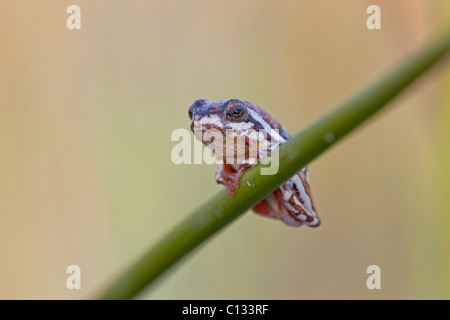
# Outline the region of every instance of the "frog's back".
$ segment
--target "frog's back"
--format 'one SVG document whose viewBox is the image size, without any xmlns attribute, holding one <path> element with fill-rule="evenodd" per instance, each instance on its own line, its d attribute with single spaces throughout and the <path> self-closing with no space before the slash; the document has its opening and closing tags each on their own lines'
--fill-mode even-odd
<svg viewBox="0 0 450 320">
<path fill-rule="evenodd" d="M 249 115 L 251 121 L 255 123 L 254 129 L 257 130 L 263 129 L 270 134 L 270 129 L 274 129 L 278 130 L 280 135 L 284 141 L 279 142 L 282 143 L 290 138 L 290 136 L 283 126 L 270 115 L 263 109 L 257 105 L 249 101 L 243 101 L 249 109 Z"/>
</svg>

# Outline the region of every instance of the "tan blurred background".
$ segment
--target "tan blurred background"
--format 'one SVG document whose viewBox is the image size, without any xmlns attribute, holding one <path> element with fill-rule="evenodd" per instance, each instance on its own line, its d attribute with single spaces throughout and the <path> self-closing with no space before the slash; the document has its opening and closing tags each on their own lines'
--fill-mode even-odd
<svg viewBox="0 0 450 320">
<path fill-rule="evenodd" d="M 428 34 L 450 17 L 450 3 L 446 0 L 324 1 L 129 1 L 121 0 L 27 1 L 9 0 L 0 2 L 0 298 L 86 299 L 205 200 L 223 187 L 214 183 L 215 167 L 206 165 L 176 166 L 170 160 L 172 130 L 190 126 L 186 108 L 196 99 L 244 98 L 262 106 L 293 133 L 302 129 L 375 74 L 395 63 L 404 53 L 423 44 Z M 450 298 L 450 201 L 448 196 L 450 185 L 450 69 L 448 63 L 440 65 L 393 103 L 389 109 L 310 165 L 311 185 L 323 224 L 319 229 L 294 228 L 248 213 L 202 247 L 160 281 L 156 287 L 143 293 L 140 298 L 169 299 L 268 299 L 362 298 L 373 299 Z M 366 7 L 378 3 L 382 12 L 382 30 L 370 31 L 366 28 Z M 71 3 L 81 6 L 81 31 L 69 31 L 66 27 L 66 9 Z M 382 289 L 371 291 L 366 288 L 366 267 L 373 264 L 381 266 Z M 81 266 L 81 291 L 66 289 L 66 266 L 73 264 Z"/>
</svg>

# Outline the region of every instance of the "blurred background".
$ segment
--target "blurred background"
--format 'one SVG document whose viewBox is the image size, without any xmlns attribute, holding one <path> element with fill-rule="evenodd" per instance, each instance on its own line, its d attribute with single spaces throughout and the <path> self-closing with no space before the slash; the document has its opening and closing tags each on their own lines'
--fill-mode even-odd
<svg viewBox="0 0 450 320">
<path fill-rule="evenodd" d="M 236 98 L 247 99 L 263 107 L 293 134 L 305 127 L 370 78 L 392 66 L 410 50 L 420 47 L 439 25 L 449 20 L 450 4 L 447 0 L 347 1 L 178 1 L 110 0 L 38 1 L 10 0 L 0 4 L 0 299 L 76 299 L 90 297 L 199 205 L 223 187 L 214 182 L 215 165 L 174 165 L 170 159 L 172 130 L 190 127 L 186 109 L 198 98 L 213 100 Z M 322 224 L 319 228 L 292 228 L 249 212 L 222 231 L 160 280 L 157 286 L 140 294 L 139 298 L 164 299 L 385 299 L 450 298 L 450 202 L 447 194 L 450 187 L 450 64 L 441 64 L 392 103 L 391 107 L 309 165 L 311 185 Z M 366 28 L 367 8 L 371 3 L 381 6 L 382 30 L 371 31 Z M 81 267 L 81 290 L 66 289 L 66 268 L 73 263 Z M 381 290 L 366 289 L 366 268 L 373 263 L 381 267 Z M 81 30 L 66 29 L 67 7 L 73 3 L 81 7 Z"/>
</svg>

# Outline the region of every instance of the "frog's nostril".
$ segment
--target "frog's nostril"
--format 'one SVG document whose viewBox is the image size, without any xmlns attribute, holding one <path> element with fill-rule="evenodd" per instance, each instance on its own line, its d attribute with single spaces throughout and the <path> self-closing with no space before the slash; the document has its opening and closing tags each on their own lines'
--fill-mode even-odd
<svg viewBox="0 0 450 320">
<path fill-rule="evenodd" d="M 204 105 L 208 102 L 206 99 L 199 99 L 195 101 L 194 100 L 193 106 L 196 107 L 200 107 Z"/>
<path fill-rule="evenodd" d="M 208 103 L 208 101 L 204 99 L 199 99 L 195 101 L 194 102 L 189 108 L 188 113 L 188 114 L 191 120 L 193 119 L 194 112 L 196 109 L 197 108 L 201 107 L 206 104 Z"/>
</svg>

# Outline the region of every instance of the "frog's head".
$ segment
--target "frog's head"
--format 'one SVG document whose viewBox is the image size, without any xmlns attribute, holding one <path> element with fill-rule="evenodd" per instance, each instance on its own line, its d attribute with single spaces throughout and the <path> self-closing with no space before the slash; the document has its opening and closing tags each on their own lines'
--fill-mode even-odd
<svg viewBox="0 0 450 320">
<path fill-rule="evenodd" d="M 241 133 L 246 132 L 254 127 L 251 116 L 249 116 L 249 107 L 246 102 L 238 99 L 223 100 L 210 102 L 203 99 L 195 101 L 189 108 L 189 116 L 192 121 L 191 128 L 194 132 L 194 126 L 200 126 L 203 132 L 210 129 L 215 129 L 221 131 L 224 135 L 227 130 Z"/>
<path fill-rule="evenodd" d="M 237 155 L 241 155 L 236 163 L 245 162 L 245 155 L 249 153 L 250 141 L 256 140 L 256 134 L 254 130 L 255 124 L 251 115 L 252 111 L 249 106 L 250 102 L 240 100 L 236 99 L 215 101 L 212 102 L 202 99 L 194 102 L 190 107 L 188 112 L 192 122 L 191 127 L 195 137 L 209 147 L 213 149 L 217 158 L 221 158 L 226 155 Z M 227 142 L 228 138 L 232 138 L 232 146 Z M 255 146 L 256 142 L 250 145 Z M 239 141 L 235 145 L 234 141 Z M 226 160 L 230 163 L 230 158 Z"/>
<path fill-rule="evenodd" d="M 218 141 L 223 143 L 223 155 L 230 150 L 225 150 L 230 147 L 226 142 L 228 138 L 232 137 L 233 141 L 238 141 L 238 143 L 231 145 L 231 149 L 236 154 L 246 155 L 248 154 L 255 155 L 257 150 L 258 157 L 263 156 L 274 147 L 288 139 L 289 135 L 279 123 L 257 105 L 248 101 L 236 99 L 214 101 L 210 102 L 204 99 L 200 99 L 195 101 L 190 107 L 188 113 L 191 120 L 191 129 L 194 133 L 194 136 L 201 141 L 207 146 L 212 147 L 211 132 L 220 133 L 222 139 Z M 217 145 L 213 148 L 220 148 Z M 208 130 L 210 134 L 206 134 Z"/>
</svg>

